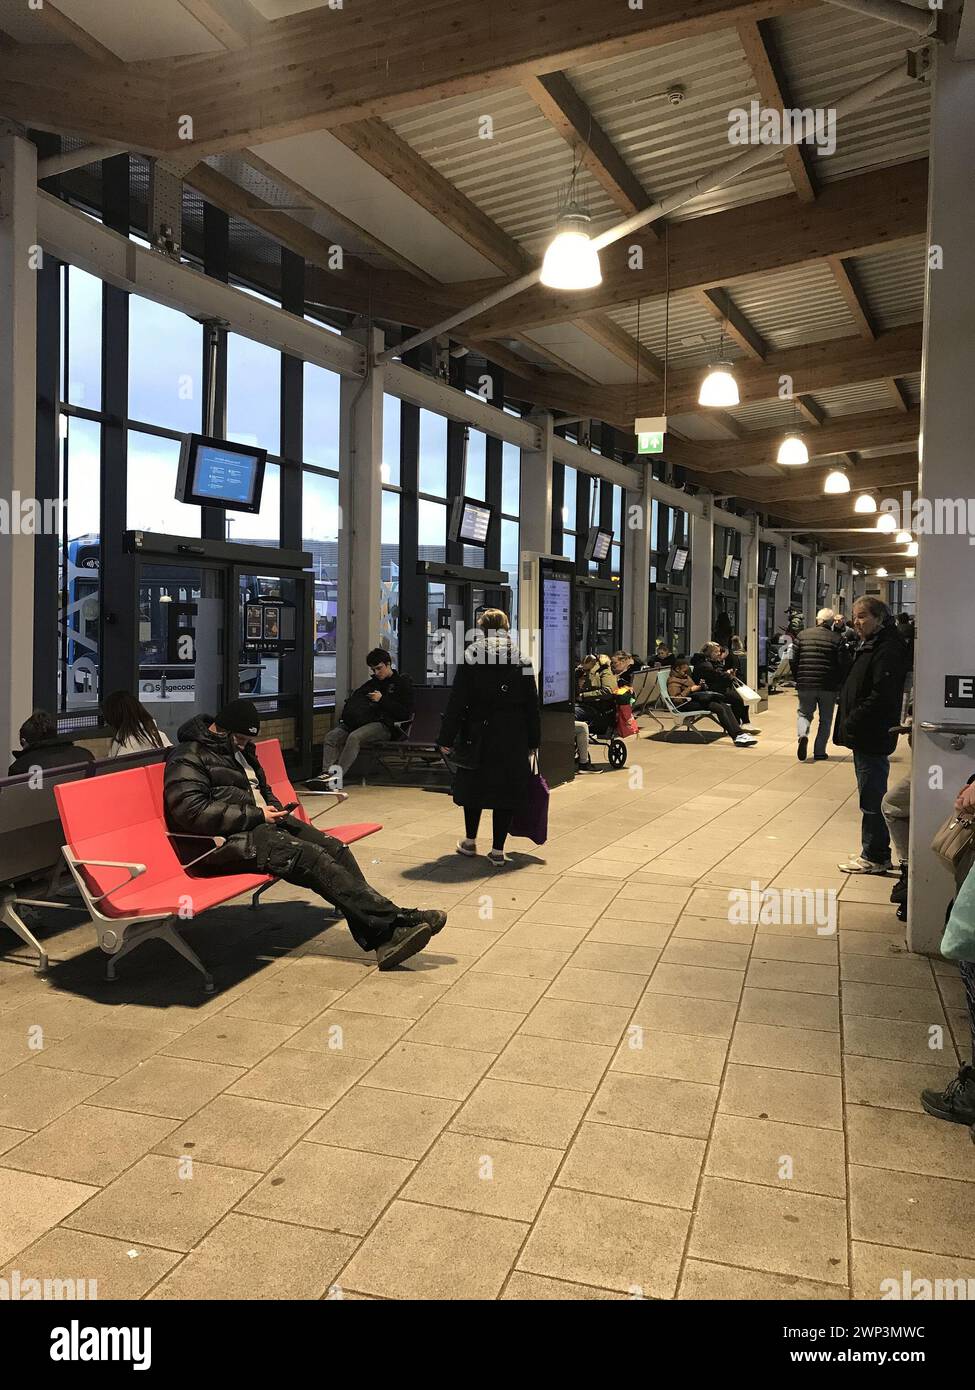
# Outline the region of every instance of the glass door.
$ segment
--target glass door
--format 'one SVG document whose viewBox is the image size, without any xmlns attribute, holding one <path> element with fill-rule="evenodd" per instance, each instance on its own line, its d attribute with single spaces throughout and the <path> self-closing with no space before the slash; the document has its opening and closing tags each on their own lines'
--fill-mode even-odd
<svg viewBox="0 0 975 1390">
<path fill-rule="evenodd" d="M 175 744 L 179 727 L 197 713 L 214 714 L 229 697 L 226 667 L 226 608 L 227 578 L 224 567 L 153 562 L 140 564 L 138 579 L 138 697 Z"/>
</svg>

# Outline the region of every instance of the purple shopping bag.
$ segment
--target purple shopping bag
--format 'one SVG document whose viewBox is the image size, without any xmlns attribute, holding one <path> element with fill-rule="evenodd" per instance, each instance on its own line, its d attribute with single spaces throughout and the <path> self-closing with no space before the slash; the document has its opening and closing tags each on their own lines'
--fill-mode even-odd
<svg viewBox="0 0 975 1390">
<path fill-rule="evenodd" d="M 538 845 L 545 844 L 547 837 L 549 790 L 548 784 L 540 773 L 535 761 L 529 780 L 524 801 L 520 807 L 515 810 L 512 820 L 510 831 L 512 835 L 529 839 Z"/>
</svg>

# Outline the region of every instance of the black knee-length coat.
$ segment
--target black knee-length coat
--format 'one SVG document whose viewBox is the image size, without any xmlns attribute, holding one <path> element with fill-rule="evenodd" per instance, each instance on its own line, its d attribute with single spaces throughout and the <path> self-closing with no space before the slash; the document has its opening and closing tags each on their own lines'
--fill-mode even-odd
<svg viewBox="0 0 975 1390">
<path fill-rule="evenodd" d="M 537 687 L 532 670 L 512 658 L 508 642 L 494 638 L 477 651 L 487 659 L 458 667 L 440 731 L 439 745 L 449 749 L 461 738 L 480 736 L 479 765 L 474 769 L 457 768 L 453 786 L 453 800 L 460 806 L 496 809 L 517 809 L 524 800 L 530 773 L 530 753 L 540 745 L 540 716 Z"/>
</svg>

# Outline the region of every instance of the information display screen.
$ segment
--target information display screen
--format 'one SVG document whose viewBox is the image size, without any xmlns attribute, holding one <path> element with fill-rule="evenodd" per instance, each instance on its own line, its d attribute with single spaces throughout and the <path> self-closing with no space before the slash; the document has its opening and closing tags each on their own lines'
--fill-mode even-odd
<svg viewBox="0 0 975 1390">
<path fill-rule="evenodd" d="M 453 506 L 449 531 L 449 540 L 482 546 L 487 544 L 494 510 L 489 504 L 466 497 L 457 497 Z"/>
<path fill-rule="evenodd" d="M 541 579 L 542 666 L 541 679 L 541 699 L 543 705 L 569 703 L 571 696 L 572 671 L 571 648 L 571 580 L 568 576 L 546 573 L 543 568 Z"/>
<path fill-rule="evenodd" d="M 176 494 L 178 500 L 192 504 L 230 507 L 237 510 L 259 513 L 267 451 L 193 434 L 183 438 Z"/>
<path fill-rule="evenodd" d="M 600 530 L 597 526 L 590 529 L 585 551 L 585 559 L 601 562 L 608 557 L 613 536 L 612 532 Z"/>
</svg>

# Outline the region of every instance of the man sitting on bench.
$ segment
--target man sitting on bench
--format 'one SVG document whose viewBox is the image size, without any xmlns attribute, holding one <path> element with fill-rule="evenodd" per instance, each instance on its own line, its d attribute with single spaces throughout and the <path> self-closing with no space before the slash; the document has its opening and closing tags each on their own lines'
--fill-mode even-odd
<svg viewBox="0 0 975 1390">
<path fill-rule="evenodd" d="M 226 706 L 216 717 L 196 716 L 178 730 L 178 746 L 166 763 L 164 801 L 169 830 L 190 836 L 225 837 L 226 842 L 194 868 L 195 873 L 210 875 L 250 873 L 269 874 L 316 892 L 344 913 L 350 932 L 363 951 L 376 951 L 380 970 L 388 970 L 423 949 L 447 921 L 444 912 L 400 908 L 369 886 L 349 847 L 290 815 L 296 804 L 284 808 L 271 791 L 253 743 L 260 730 L 260 717 L 253 703 L 239 698 Z"/>
<path fill-rule="evenodd" d="M 389 652 L 380 647 L 368 652 L 367 663 L 371 672 L 371 678 L 352 693 L 345 702 L 341 718 L 325 737 L 322 775 L 307 782 L 308 790 L 330 792 L 341 789 L 343 776 L 353 766 L 362 748 L 388 741 L 402 735 L 396 726 L 412 717 L 414 710 L 414 693 L 409 678 L 394 670 Z"/>
</svg>

